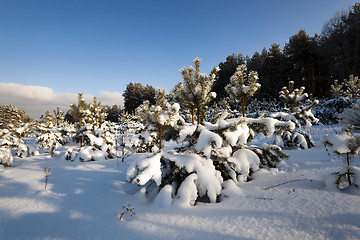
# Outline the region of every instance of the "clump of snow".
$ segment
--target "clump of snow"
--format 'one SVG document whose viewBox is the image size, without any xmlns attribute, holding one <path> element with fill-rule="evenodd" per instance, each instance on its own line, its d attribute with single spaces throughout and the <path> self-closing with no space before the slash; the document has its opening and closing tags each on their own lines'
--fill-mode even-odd
<svg viewBox="0 0 360 240">
<path fill-rule="evenodd" d="M 16 151 L 16 155 L 19 157 L 25 157 L 29 156 L 28 152 L 28 148 L 25 144 L 21 143 L 20 143 L 17 148 Z"/>
<path fill-rule="evenodd" d="M 221 192 L 222 187 L 221 186 L 223 180 L 219 171 L 215 169 L 213 162 L 202 157 L 196 154 L 172 154 L 163 152 L 164 157 L 169 160 L 173 162 L 180 168 L 185 168 L 186 172 L 191 173 L 195 172 L 198 178 L 197 182 L 198 194 L 201 198 L 206 195 L 209 197 L 210 202 L 216 202 L 217 197 Z"/>
<path fill-rule="evenodd" d="M 206 129 L 205 127 L 199 126 L 201 130 L 200 135 L 195 146 L 195 149 L 199 152 L 201 152 L 209 159 L 211 155 L 212 148 L 220 148 L 222 144 L 222 138 L 217 134 Z"/>
<path fill-rule="evenodd" d="M 157 195 L 152 204 L 157 207 L 162 208 L 166 208 L 171 206 L 172 204 L 172 196 L 173 188 L 171 185 L 167 185 L 163 187 Z"/>
<path fill-rule="evenodd" d="M 245 124 L 240 124 L 236 126 L 236 129 L 237 130 L 233 131 L 228 130 L 223 133 L 227 142 L 232 146 L 234 146 L 237 144 L 242 145 L 247 143 L 247 140 L 250 134 L 249 133 L 249 129 L 247 125 Z"/>
<path fill-rule="evenodd" d="M 258 156 L 252 151 L 247 149 L 238 149 L 233 155 L 233 156 L 228 159 L 228 161 L 234 164 L 234 170 L 239 174 L 241 174 L 236 177 L 238 178 L 233 178 L 233 181 L 237 183 L 238 182 L 246 182 L 249 175 L 251 169 L 255 173 L 258 169 L 259 171 L 260 160 Z"/>
<path fill-rule="evenodd" d="M 162 176 L 161 167 L 161 163 L 160 161 L 161 157 L 161 153 L 157 153 L 159 154 L 155 154 L 148 155 L 150 154 L 144 154 L 138 155 L 138 159 L 131 159 L 133 160 L 127 171 L 127 178 L 126 176 L 127 181 L 135 183 L 139 185 L 144 185 L 149 181 L 153 179 L 158 186 L 161 184 L 161 174 Z"/>
<path fill-rule="evenodd" d="M 198 179 L 197 173 L 193 173 L 186 177 L 186 178 L 181 184 L 181 185 L 178 190 L 177 197 L 174 202 L 174 205 L 177 206 L 182 207 L 186 207 L 195 205 L 195 202 L 198 196 L 198 192 L 196 182 Z"/>
<path fill-rule="evenodd" d="M 95 146 L 97 146 L 103 149 L 106 148 L 106 144 L 104 143 L 104 139 L 101 137 L 97 137 L 94 135 L 90 133 L 85 133 L 85 135 L 89 138 L 90 142 L 90 145 Z"/>
<path fill-rule="evenodd" d="M 196 131 L 197 127 L 197 125 L 193 124 L 190 125 L 188 124 L 180 127 L 178 141 L 180 142 L 184 141 L 187 136 L 191 135 Z"/>
<path fill-rule="evenodd" d="M 333 151 L 339 154 L 344 154 L 349 153 L 351 152 L 350 145 L 351 147 L 351 142 L 353 138 L 347 132 L 343 132 L 339 134 L 327 135 L 326 136 L 326 141 L 332 145 L 332 147 Z"/>
<path fill-rule="evenodd" d="M 8 166 L 12 165 L 13 161 L 13 157 L 9 149 L 4 148 L 0 148 L 0 164 L 6 165 Z"/>
<path fill-rule="evenodd" d="M 92 156 L 91 151 L 92 151 L 92 147 L 88 146 L 89 147 L 83 147 L 79 150 L 78 155 L 77 155 L 80 160 L 80 161 L 84 161 L 85 162 L 90 161 L 92 160 Z"/>
<path fill-rule="evenodd" d="M 360 185 L 360 167 L 352 166 L 351 167 L 350 165 L 349 170 L 353 175 L 353 183 L 354 185 L 359 187 Z"/>
<path fill-rule="evenodd" d="M 231 180 L 226 180 L 228 181 L 224 181 L 222 185 L 223 187 L 222 193 L 221 195 L 223 199 L 226 198 L 236 198 L 240 197 L 243 193 L 242 189 L 233 181 Z"/>
</svg>

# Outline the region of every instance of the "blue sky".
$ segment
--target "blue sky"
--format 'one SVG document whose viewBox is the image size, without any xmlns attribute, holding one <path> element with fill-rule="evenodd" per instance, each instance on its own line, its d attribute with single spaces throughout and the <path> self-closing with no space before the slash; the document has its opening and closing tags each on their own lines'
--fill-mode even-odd
<svg viewBox="0 0 360 240">
<path fill-rule="evenodd" d="M 192 65 L 192 60 L 196 57 L 202 58 L 201 71 L 207 73 L 232 53 L 252 56 L 255 51 L 261 51 L 264 47 L 269 48 L 273 42 L 283 46 L 290 36 L 296 33 L 302 28 L 311 36 L 321 32 L 322 25 L 333 16 L 337 10 L 346 9 L 357 1 L 346 0 L 304 0 L 300 1 L 284 0 L 258 0 L 252 1 L 230 0 L 219 1 L 207 0 L 177 1 L 179 0 L 153 1 L 77 0 L 0 0 L 0 82 L 48 87 L 56 93 L 68 92 L 73 93 L 81 92 L 96 95 L 103 91 L 123 93 L 128 83 L 138 82 L 170 90 L 181 78 L 179 68 Z"/>
</svg>

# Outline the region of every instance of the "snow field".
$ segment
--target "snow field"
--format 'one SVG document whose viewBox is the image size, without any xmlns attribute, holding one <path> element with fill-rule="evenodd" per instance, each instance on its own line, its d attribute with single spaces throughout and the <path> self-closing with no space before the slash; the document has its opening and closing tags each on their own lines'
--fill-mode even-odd
<svg viewBox="0 0 360 240">
<path fill-rule="evenodd" d="M 326 179 L 334 172 L 340 169 L 345 163 L 332 153 L 330 159 L 322 143 L 325 134 L 333 129 L 316 125 L 311 131 L 317 147 L 305 150 L 290 150 L 284 151 L 291 156 L 286 162 L 285 170 L 271 169 L 261 169 L 253 175 L 253 181 L 237 184 L 229 180 L 222 184 L 223 189 L 220 203 L 200 203 L 193 207 L 184 207 L 180 198 L 172 202 L 169 195 L 171 185 L 164 187 L 162 192 L 152 201 L 148 200 L 136 185 L 126 182 L 126 171 L 132 163 L 130 158 L 118 164 L 116 159 L 91 162 L 65 161 L 61 155 L 51 158 L 47 155 L 42 154 L 24 159 L 15 157 L 11 168 L 0 166 L 0 239 L 358 239 L 360 235 L 360 189 L 353 187 L 340 191 L 334 186 L 326 184 Z M 131 217 L 125 213 L 125 220 L 118 221 L 119 215 L 124 211 L 123 206 L 129 203 L 134 209 L 135 215 Z M 178 189 L 192 195 L 191 184 L 197 177 L 191 174 L 184 183 L 184 189 Z M 46 191 L 44 189 L 44 168 L 52 166 Z M 354 166 L 360 166 L 359 156 L 350 163 Z M 260 144 L 268 139 L 263 137 L 251 143 Z"/>
</svg>

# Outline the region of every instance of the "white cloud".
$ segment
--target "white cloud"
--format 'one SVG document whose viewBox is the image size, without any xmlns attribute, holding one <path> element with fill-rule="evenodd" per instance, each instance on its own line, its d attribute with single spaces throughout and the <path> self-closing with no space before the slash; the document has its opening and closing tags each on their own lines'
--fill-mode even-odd
<svg viewBox="0 0 360 240">
<path fill-rule="evenodd" d="M 107 105 L 111 106 L 114 105 L 118 105 L 123 106 L 123 102 L 124 98 L 120 92 L 115 92 L 101 91 L 98 97 L 99 101 L 101 101 L 102 105 Z"/>
<path fill-rule="evenodd" d="M 37 119 L 48 110 L 52 110 L 59 106 L 62 111 L 68 111 L 70 103 L 77 103 L 78 93 L 55 93 L 51 88 L 39 86 L 28 86 L 20 84 L 10 83 L 0 83 L 0 105 L 8 105 L 10 104 L 22 109 L 31 117 Z M 123 95 L 119 92 L 115 92 L 101 91 L 97 97 L 99 101 L 101 101 L 102 105 L 118 105 L 123 106 Z M 94 95 L 83 94 L 87 102 L 92 102 Z"/>
</svg>

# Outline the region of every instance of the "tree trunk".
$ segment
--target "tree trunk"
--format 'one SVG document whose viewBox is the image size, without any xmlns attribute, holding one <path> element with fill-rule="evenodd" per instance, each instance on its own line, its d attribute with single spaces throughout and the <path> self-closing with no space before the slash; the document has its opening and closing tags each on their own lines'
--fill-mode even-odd
<svg viewBox="0 0 360 240">
<path fill-rule="evenodd" d="M 349 185 L 353 184 L 351 183 L 350 174 L 349 168 L 350 162 L 350 157 L 348 152 L 347 155 L 347 170 L 346 177 L 348 180 Z"/>
<path fill-rule="evenodd" d="M 246 101 L 244 97 L 242 100 L 242 114 L 245 119 L 246 116 Z"/>
<path fill-rule="evenodd" d="M 80 139 L 80 147 L 82 147 L 83 143 L 83 134 Z M 79 121 L 79 130 L 80 132 L 82 119 L 80 116 Z"/>
<path fill-rule="evenodd" d="M 290 105 L 291 110 L 290 108 L 292 115 L 294 112 L 294 105 L 296 104 L 292 103 Z"/>
<path fill-rule="evenodd" d="M 163 128 L 161 125 L 159 128 L 159 149 L 162 149 L 162 142 Z"/>
<path fill-rule="evenodd" d="M 192 120 L 192 124 L 194 124 L 194 117 L 195 111 L 194 113 L 194 108 L 192 108 L 191 111 Z"/>
</svg>

